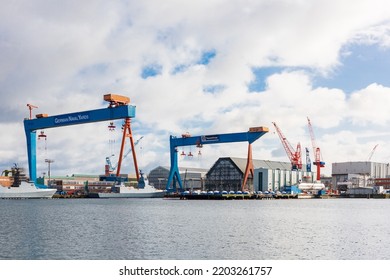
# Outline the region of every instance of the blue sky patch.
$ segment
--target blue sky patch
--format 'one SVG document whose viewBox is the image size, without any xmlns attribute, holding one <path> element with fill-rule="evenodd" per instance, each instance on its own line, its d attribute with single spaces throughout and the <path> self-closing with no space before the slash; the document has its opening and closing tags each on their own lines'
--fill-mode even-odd
<svg viewBox="0 0 390 280">
<path fill-rule="evenodd" d="M 162 66 L 160 65 L 155 64 L 151 64 L 146 66 L 142 69 L 141 76 L 143 79 L 147 79 L 147 78 L 156 76 L 161 74 L 162 70 Z"/>
<path fill-rule="evenodd" d="M 216 51 L 214 50 L 209 51 L 203 52 L 201 57 L 199 61 L 198 60 L 198 64 L 202 64 L 205 65 L 209 64 L 212 59 L 216 56 Z"/>
<path fill-rule="evenodd" d="M 226 87 L 224 85 L 220 84 L 215 84 L 217 85 L 207 85 L 203 87 L 203 91 L 209 93 L 215 93 L 222 92 Z"/>
<path fill-rule="evenodd" d="M 195 62 L 195 64 L 208 65 L 212 59 L 216 56 L 216 51 L 214 50 L 210 51 L 203 52 L 199 60 Z M 172 71 L 172 74 L 176 74 L 184 72 L 190 67 L 193 66 L 190 64 L 179 64 L 174 67 Z"/>
<path fill-rule="evenodd" d="M 194 116 L 195 117 L 184 119 L 179 121 L 180 126 L 186 129 L 185 130 L 185 131 L 189 131 L 190 134 L 194 136 L 199 134 L 194 133 L 193 131 L 197 129 L 201 128 L 202 131 L 205 131 L 213 125 L 213 121 L 211 120 L 205 120 L 203 116 L 202 118 L 202 114 L 198 114 Z"/>
<path fill-rule="evenodd" d="M 248 87 L 248 91 L 251 92 L 258 92 L 265 91 L 266 87 L 266 78 L 274 74 L 282 72 L 282 71 L 286 68 L 282 67 L 272 66 L 274 67 L 264 67 L 252 68 L 252 70 L 255 76 L 255 79 L 249 83 Z"/>
<path fill-rule="evenodd" d="M 303 68 L 287 68 L 278 66 L 253 68 L 252 70 L 256 78 L 248 84 L 248 92 L 260 92 L 266 90 L 266 79 L 273 74 L 288 70 L 304 69 L 313 75 L 313 87 L 318 87 L 337 88 L 349 93 L 362 89 L 373 83 L 377 83 L 390 88 L 390 81 L 388 73 L 390 73 L 390 49 L 384 49 L 377 45 L 364 45 L 352 44 L 347 46 L 342 50 L 341 65 L 327 76 L 322 76 L 311 69 Z"/>
<path fill-rule="evenodd" d="M 188 68 L 189 66 L 184 64 L 180 64 L 180 65 L 175 66 L 173 70 L 172 69 L 172 74 L 175 75 L 175 74 L 185 72 Z"/>
<path fill-rule="evenodd" d="M 86 67 L 82 69 L 79 73 L 80 75 L 87 76 L 93 76 L 106 73 L 107 70 L 109 66 L 107 63 L 98 63 Z"/>
<path fill-rule="evenodd" d="M 389 77 L 390 69 L 390 49 L 384 49 L 377 45 L 362 45 L 352 44 L 354 45 L 349 45 L 341 52 L 346 54 L 341 59 L 342 65 L 327 77 L 315 76 L 313 83 L 315 87 L 319 87 L 338 88 L 347 93 L 362 89 L 373 83 L 377 83 L 387 87 L 390 87 L 390 81 Z"/>
</svg>

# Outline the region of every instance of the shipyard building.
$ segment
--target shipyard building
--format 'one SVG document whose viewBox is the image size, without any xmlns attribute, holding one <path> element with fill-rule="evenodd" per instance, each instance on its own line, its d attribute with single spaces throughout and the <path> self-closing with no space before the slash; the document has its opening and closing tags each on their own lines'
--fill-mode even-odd
<svg viewBox="0 0 390 280">
<path fill-rule="evenodd" d="M 379 187 L 386 189 L 390 189 L 390 167 L 388 163 L 380 163 L 368 161 L 364 161 L 362 162 L 346 162 L 332 163 L 332 184 L 334 188 L 341 192 L 358 193 L 365 192 L 367 193 L 380 192 Z"/>
<path fill-rule="evenodd" d="M 83 194 L 87 192 L 93 193 L 98 192 L 110 192 L 113 185 L 116 182 L 112 180 L 104 180 L 106 179 L 104 175 L 76 174 L 73 174 L 70 176 L 51 176 L 50 178 L 45 176 L 37 178 L 37 183 L 40 184 L 50 186 L 51 188 L 55 188 L 60 192 L 64 192 L 68 194 Z M 135 175 L 130 177 L 128 174 L 121 174 L 120 176 L 127 185 L 136 186 L 137 182 Z"/>
<path fill-rule="evenodd" d="M 285 187 L 289 187 L 304 182 L 313 182 L 313 178 L 315 178 L 315 172 L 299 171 L 291 171 L 291 162 L 284 162 L 264 160 L 253 160 L 254 172 L 254 178 L 249 177 L 248 181 L 249 189 L 252 191 L 282 191 Z M 205 190 L 233 191 L 239 191 L 241 188 L 245 171 L 247 162 L 247 158 L 226 157 L 218 159 L 216 163 L 209 170 L 206 175 Z"/>
<path fill-rule="evenodd" d="M 180 176 L 185 190 L 197 190 L 239 191 L 241 190 L 247 162 L 247 158 L 227 157 L 220 157 L 213 165 L 210 169 L 195 168 L 187 167 L 179 167 Z M 291 171 L 291 162 L 284 162 L 265 160 L 253 160 L 254 172 L 254 179 L 249 176 L 248 183 L 249 188 L 253 191 L 281 191 L 287 186 L 296 185 L 302 182 L 313 182 L 313 178 L 316 178 L 316 172 L 308 172 L 304 170 L 300 171 Z M 167 183 L 170 167 L 159 166 L 150 171 L 148 178 L 150 184 L 159 189 L 165 189 Z"/>
<path fill-rule="evenodd" d="M 179 171 L 183 186 L 184 189 L 201 190 L 203 189 L 205 176 L 208 170 L 208 169 L 197 168 L 187 167 L 179 167 Z M 156 188 L 161 189 L 165 189 L 167 184 L 170 169 L 170 167 L 159 166 L 150 171 L 148 176 L 149 184 L 153 185 Z"/>
</svg>

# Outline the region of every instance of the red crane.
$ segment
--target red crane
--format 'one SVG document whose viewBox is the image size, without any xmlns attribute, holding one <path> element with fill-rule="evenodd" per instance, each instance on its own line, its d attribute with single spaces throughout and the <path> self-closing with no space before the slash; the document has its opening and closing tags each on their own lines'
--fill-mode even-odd
<svg viewBox="0 0 390 280">
<path fill-rule="evenodd" d="M 283 134 L 279 127 L 277 126 L 275 122 L 272 122 L 275 127 L 280 139 L 292 165 L 292 170 L 301 170 L 302 168 L 301 150 L 301 146 L 299 142 L 297 145 L 297 147 L 295 151 L 287 139 Z"/>
<path fill-rule="evenodd" d="M 320 181 L 320 169 L 321 167 L 325 167 L 325 162 L 321 161 L 321 153 L 320 149 L 316 144 L 315 138 L 312 126 L 309 118 L 307 116 L 309 132 L 310 134 L 313 148 L 314 156 L 315 154 L 315 159 L 313 163 L 317 168 L 317 176 L 316 180 L 319 181 Z"/>
</svg>

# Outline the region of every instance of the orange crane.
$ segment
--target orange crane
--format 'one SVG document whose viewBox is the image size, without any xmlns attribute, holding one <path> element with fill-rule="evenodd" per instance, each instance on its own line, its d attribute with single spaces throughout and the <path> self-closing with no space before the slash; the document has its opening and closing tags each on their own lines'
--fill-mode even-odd
<svg viewBox="0 0 390 280">
<path fill-rule="evenodd" d="M 27 104 L 27 108 L 28 106 L 30 113 L 29 118 L 31 121 L 32 117 L 32 111 L 34 108 L 38 108 L 38 107 L 31 104 Z"/>
<path fill-rule="evenodd" d="M 321 161 L 321 153 L 320 149 L 316 144 L 315 138 L 312 126 L 309 118 L 307 116 L 309 132 L 310 134 L 313 148 L 314 156 L 315 154 L 315 159 L 313 163 L 317 168 L 317 176 L 316 180 L 319 181 L 320 181 L 320 168 L 325 167 L 325 162 Z"/>
<path fill-rule="evenodd" d="M 301 146 L 298 142 L 297 147 L 295 151 L 293 148 L 278 126 L 277 126 L 275 122 L 272 122 L 275 127 L 279 137 L 286 152 L 289 158 L 292 165 L 292 170 L 301 170 L 302 168 L 301 150 Z"/>
</svg>

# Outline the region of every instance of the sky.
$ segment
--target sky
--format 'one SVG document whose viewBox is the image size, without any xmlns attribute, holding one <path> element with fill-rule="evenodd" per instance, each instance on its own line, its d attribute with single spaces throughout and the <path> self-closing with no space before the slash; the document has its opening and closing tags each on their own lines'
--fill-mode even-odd
<svg viewBox="0 0 390 280">
<path fill-rule="evenodd" d="M 16 0 L 2 3 L 0 16 L 0 170 L 8 169 L 15 163 L 27 169 L 27 153 L 23 121 L 29 114 L 26 104 L 35 104 L 34 114 L 43 113 L 54 115 L 104 108 L 108 105 L 103 99 L 104 94 L 112 93 L 128 96 L 136 109 L 136 116 L 132 121 L 132 129 L 135 139 L 143 138 L 135 148 L 140 168 L 147 172 L 160 165 L 169 166 L 169 136 L 187 132 L 193 135 L 221 134 L 248 131 L 249 127 L 266 126 L 271 131 L 252 144 L 254 159 L 289 161 L 272 123 L 276 122 L 294 149 L 298 143 L 310 149 L 312 162 L 314 158 L 307 119 L 311 120 L 316 141 L 326 166 L 320 173 L 330 176 L 333 162 L 366 161 L 376 145 L 371 161 L 386 163 L 390 161 L 390 114 L 388 108 L 390 101 L 390 2 L 386 0 L 264 0 L 134 1 L 130 0 L 112 1 L 95 0 L 75 1 Z M 116 131 L 109 131 L 107 122 L 103 122 L 45 130 L 46 140 L 38 140 L 37 151 L 37 172 L 39 177 L 49 168 L 44 160 L 52 158 L 51 175 L 104 174 L 105 157 L 110 156 L 114 164 L 117 160 L 121 135 L 121 121 L 115 121 Z M 221 157 L 247 157 L 247 143 L 204 145 L 199 156 L 197 147 L 180 148 L 180 152 L 193 153 L 194 157 L 180 157 L 179 166 L 209 168 Z M 122 172 L 135 173 L 130 155 L 122 162 Z"/>
</svg>

